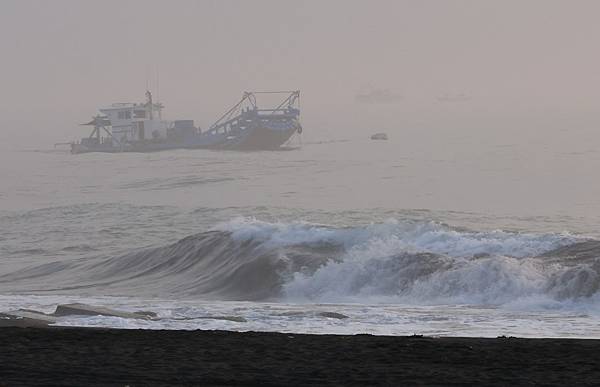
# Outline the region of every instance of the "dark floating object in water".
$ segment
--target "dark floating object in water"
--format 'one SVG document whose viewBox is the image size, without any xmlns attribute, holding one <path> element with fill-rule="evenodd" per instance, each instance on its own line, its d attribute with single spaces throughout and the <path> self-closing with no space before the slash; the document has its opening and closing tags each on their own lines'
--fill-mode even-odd
<svg viewBox="0 0 600 387">
<path fill-rule="evenodd" d="M 373 140 L 388 140 L 388 137 L 386 133 L 378 133 L 374 134 L 370 137 L 372 141 Z"/>
</svg>

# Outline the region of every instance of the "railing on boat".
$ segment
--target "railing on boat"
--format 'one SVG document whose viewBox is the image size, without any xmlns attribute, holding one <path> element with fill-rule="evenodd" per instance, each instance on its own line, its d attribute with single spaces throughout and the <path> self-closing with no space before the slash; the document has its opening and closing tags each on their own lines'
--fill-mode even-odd
<svg viewBox="0 0 600 387">
<path fill-rule="evenodd" d="M 274 91 L 244 92 L 241 100 L 232 107 L 226 112 L 213 124 L 209 128 L 207 132 L 212 134 L 221 133 L 227 134 L 233 130 L 242 129 L 258 120 L 268 120 L 295 119 L 299 116 L 300 90 L 293 91 Z M 257 103 L 256 95 L 260 94 L 285 94 L 286 96 L 275 108 L 267 109 L 259 109 Z"/>
</svg>

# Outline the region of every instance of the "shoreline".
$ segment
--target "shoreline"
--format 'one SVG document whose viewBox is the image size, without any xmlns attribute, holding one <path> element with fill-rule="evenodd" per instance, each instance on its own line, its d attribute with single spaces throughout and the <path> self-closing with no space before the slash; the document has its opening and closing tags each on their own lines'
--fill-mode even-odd
<svg viewBox="0 0 600 387">
<path fill-rule="evenodd" d="M 411 336 L 333 335 L 318 335 L 260 332 L 145 330 L 67 327 L 37 328 L 8 328 L 0 328 L 0 386 L 61 384 L 66 385 L 293 385 L 397 385 L 401 384 L 448 385 L 456 384 L 521 385 L 541 384 L 548 385 L 591 385 L 600 383 L 600 340 L 594 339 L 429 337 Z"/>
</svg>

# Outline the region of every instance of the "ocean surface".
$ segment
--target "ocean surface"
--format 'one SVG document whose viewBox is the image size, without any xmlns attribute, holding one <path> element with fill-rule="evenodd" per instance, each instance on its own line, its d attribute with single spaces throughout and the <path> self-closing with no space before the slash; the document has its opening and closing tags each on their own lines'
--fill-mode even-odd
<svg viewBox="0 0 600 387">
<path fill-rule="evenodd" d="M 135 320 L 112 317 L 60 317 L 58 325 L 164 329 L 215 329 L 295 332 L 457 336 L 600 337 L 600 185 L 596 176 L 600 166 L 600 153 L 592 141 L 581 141 L 592 132 L 582 132 L 576 143 L 567 132 L 541 139 L 523 132 L 520 137 L 465 136 L 432 138 L 414 135 L 410 143 L 392 135 L 388 142 L 356 137 L 335 141 L 296 142 L 291 150 L 267 152 L 242 152 L 182 150 L 143 154 L 95 154 L 71 155 L 63 150 L 6 148 L 0 155 L 0 312 L 21 308 L 51 312 L 59 303 L 80 302 L 129 311 L 148 310 L 158 313 L 157 320 Z"/>
</svg>

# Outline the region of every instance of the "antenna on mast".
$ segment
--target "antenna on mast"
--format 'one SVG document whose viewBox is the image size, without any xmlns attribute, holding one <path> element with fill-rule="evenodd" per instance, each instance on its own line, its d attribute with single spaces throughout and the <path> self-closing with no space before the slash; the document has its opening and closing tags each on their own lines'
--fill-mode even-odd
<svg viewBox="0 0 600 387">
<path fill-rule="evenodd" d="M 146 71 L 146 77 L 145 75 L 146 86 L 145 88 L 148 92 L 149 88 L 149 78 L 147 68 Z"/>
<path fill-rule="evenodd" d="M 156 101 L 158 108 L 159 121 L 160 120 L 162 120 L 162 109 L 160 103 L 159 84 L 159 75 L 158 66 L 155 67 L 156 73 Z"/>
</svg>

